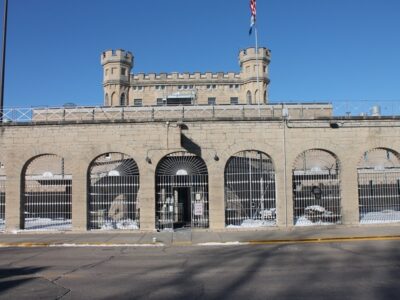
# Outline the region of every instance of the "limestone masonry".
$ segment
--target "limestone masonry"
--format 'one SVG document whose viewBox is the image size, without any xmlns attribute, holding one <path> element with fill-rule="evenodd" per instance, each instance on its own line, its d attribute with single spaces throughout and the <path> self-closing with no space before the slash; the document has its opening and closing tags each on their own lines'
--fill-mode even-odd
<svg viewBox="0 0 400 300">
<path fill-rule="evenodd" d="M 134 59 L 132 53 L 124 50 L 113 50 L 102 52 L 101 61 L 104 71 L 103 85 L 104 89 L 104 106 L 132 106 L 181 104 L 185 105 L 244 104 L 268 103 L 268 91 L 267 87 L 269 83 L 268 69 L 271 53 L 269 49 L 263 48 L 258 48 L 258 56 L 255 48 L 249 48 L 239 52 L 240 73 L 202 73 L 198 72 L 190 73 L 131 74 Z"/>
<path fill-rule="evenodd" d="M 238 230 L 284 228 L 295 226 L 365 226 L 369 224 L 400 222 L 400 118 L 396 116 L 335 116 L 331 103 L 268 103 L 268 95 L 270 51 L 261 47 L 256 55 L 254 47 L 239 52 L 240 73 L 132 74 L 133 54 L 125 50 L 105 51 L 100 55 L 103 68 L 104 107 L 85 107 L 37 108 L 26 111 L 16 110 L 6 115 L 0 129 L 0 230 L 8 232 L 16 230 L 78 230 Z"/>
</svg>

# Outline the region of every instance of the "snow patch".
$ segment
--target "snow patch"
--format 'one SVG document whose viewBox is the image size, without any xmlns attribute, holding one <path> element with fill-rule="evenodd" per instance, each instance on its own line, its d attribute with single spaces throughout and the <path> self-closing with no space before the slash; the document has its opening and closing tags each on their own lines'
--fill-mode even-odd
<svg viewBox="0 0 400 300">
<path fill-rule="evenodd" d="M 330 211 L 323 207 L 319 205 L 310 205 L 312 206 L 307 206 L 304 210 L 304 215 L 298 217 L 295 223 L 295 226 L 304 226 L 325 225 L 331 225 L 338 224 L 340 220 L 341 219 L 337 216 L 336 216 Z"/>
<path fill-rule="evenodd" d="M 400 211 L 390 210 L 382 210 L 384 211 L 376 212 L 372 212 L 366 213 L 361 215 L 360 222 L 360 224 L 372 224 L 387 223 L 391 223 L 400 222 Z"/>
<path fill-rule="evenodd" d="M 28 230 L 68 230 L 72 228 L 72 220 L 70 219 L 58 218 L 50 219 L 52 218 L 25 218 L 25 231 Z"/>
<path fill-rule="evenodd" d="M 199 243 L 196 245 L 201 246 L 232 246 L 243 245 L 247 245 L 250 243 L 246 242 L 232 241 L 234 242 L 213 242 Z"/>
<path fill-rule="evenodd" d="M 122 220 L 115 221 L 113 220 L 106 220 L 100 229 L 103 230 L 123 229 L 124 230 L 138 230 L 139 228 L 138 222 L 130 219 L 124 219 Z"/>
<path fill-rule="evenodd" d="M 108 244 L 106 243 L 92 244 L 89 243 L 85 244 L 65 243 L 61 244 L 50 244 L 49 247 L 162 247 L 166 245 L 162 243 L 146 244 Z"/>
<path fill-rule="evenodd" d="M 254 228 L 259 227 L 274 226 L 276 225 L 276 221 L 274 220 L 258 220 L 250 219 L 246 219 L 240 224 L 242 225 L 229 225 L 225 227 L 228 228 Z"/>
</svg>

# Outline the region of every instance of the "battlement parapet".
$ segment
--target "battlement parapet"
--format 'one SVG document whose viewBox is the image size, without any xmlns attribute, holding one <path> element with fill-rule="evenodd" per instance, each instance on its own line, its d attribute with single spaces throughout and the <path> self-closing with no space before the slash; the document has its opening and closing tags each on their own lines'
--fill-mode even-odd
<svg viewBox="0 0 400 300">
<path fill-rule="evenodd" d="M 104 51 L 101 55 L 101 64 L 103 65 L 110 62 L 119 62 L 129 64 L 129 65 L 133 63 L 133 59 L 134 59 L 133 55 L 130 51 L 126 51 L 122 49 L 118 49 L 116 50 L 110 50 Z"/>
<path fill-rule="evenodd" d="M 188 81 L 192 80 L 194 81 L 198 81 L 205 80 L 203 81 L 218 80 L 236 80 L 241 79 L 240 73 L 230 72 L 225 73 L 223 72 L 219 72 L 215 73 L 209 72 L 202 73 L 198 72 L 190 73 L 186 72 L 184 73 L 172 72 L 170 73 L 142 73 L 132 74 L 131 78 L 132 78 L 133 82 L 142 81 L 177 81 L 181 80 L 184 81 Z"/>
<path fill-rule="evenodd" d="M 250 48 L 242 49 L 239 53 L 239 59 L 240 63 L 242 63 L 249 60 L 255 60 L 257 57 L 256 53 L 257 55 L 256 49 L 254 47 Z M 271 59 L 271 50 L 264 47 L 259 47 L 258 50 L 258 59 L 265 61 L 269 63 Z"/>
</svg>

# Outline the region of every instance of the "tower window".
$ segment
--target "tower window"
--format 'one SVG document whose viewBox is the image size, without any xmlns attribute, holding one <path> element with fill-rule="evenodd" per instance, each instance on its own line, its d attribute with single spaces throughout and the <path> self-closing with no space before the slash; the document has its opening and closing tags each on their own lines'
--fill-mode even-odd
<svg viewBox="0 0 400 300">
<path fill-rule="evenodd" d="M 126 75 L 126 68 L 121 68 L 121 75 Z"/>
<path fill-rule="evenodd" d="M 231 97 L 230 100 L 230 104 L 233 105 L 238 105 L 238 101 L 239 103 L 238 98 L 239 97 Z"/>
<path fill-rule="evenodd" d="M 134 106 L 138 107 L 141 106 L 142 106 L 142 99 L 134 99 Z"/>
<path fill-rule="evenodd" d="M 208 105 L 215 105 L 216 103 L 216 98 L 214 97 L 209 97 L 208 100 Z"/>
<path fill-rule="evenodd" d="M 165 100 L 164 102 L 163 98 L 157 98 L 157 106 L 161 106 L 165 105 Z"/>
<path fill-rule="evenodd" d="M 125 106 L 126 104 L 125 99 L 125 95 L 126 94 L 122 93 L 120 99 L 120 106 Z"/>
</svg>

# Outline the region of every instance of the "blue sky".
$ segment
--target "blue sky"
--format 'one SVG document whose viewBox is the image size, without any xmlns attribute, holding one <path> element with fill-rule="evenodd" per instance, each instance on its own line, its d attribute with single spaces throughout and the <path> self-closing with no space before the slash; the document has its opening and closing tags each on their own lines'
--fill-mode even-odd
<svg viewBox="0 0 400 300">
<path fill-rule="evenodd" d="M 237 56 L 240 49 L 254 45 L 254 37 L 249 37 L 248 32 L 250 19 L 249 0 L 91 0 L 9 0 L 9 13 L 5 95 L 5 107 L 26 107 L 42 105 L 59 106 L 67 102 L 73 102 L 80 105 L 102 105 L 102 69 L 100 63 L 100 54 L 103 50 L 121 48 L 132 51 L 135 56 L 135 66 L 133 72 L 239 71 Z M 257 0 L 257 20 L 259 35 L 259 44 L 272 49 L 272 61 L 270 65 L 270 101 L 396 100 L 400 101 L 400 0 Z"/>
</svg>

